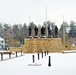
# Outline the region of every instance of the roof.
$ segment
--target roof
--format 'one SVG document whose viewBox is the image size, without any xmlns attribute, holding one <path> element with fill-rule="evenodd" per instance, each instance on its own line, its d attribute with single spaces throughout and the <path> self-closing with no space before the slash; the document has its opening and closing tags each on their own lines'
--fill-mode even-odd
<svg viewBox="0 0 76 75">
<path fill-rule="evenodd" d="M 5 40 L 1 37 L 0 36 L 0 41 L 4 41 Z"/>
</svg>

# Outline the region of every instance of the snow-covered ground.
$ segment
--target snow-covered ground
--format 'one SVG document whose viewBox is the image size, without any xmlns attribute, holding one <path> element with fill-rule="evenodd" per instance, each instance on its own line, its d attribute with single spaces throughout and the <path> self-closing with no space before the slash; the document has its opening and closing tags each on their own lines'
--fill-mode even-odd
<svg viewBox="0 0 76 75">
<path fill-rule="evenodd" d="M 42 59 L 41 54 L 40 52 L 40 60 L 38 60 L 36 52 L 35 54 L 23 54 L 23 56 L 11 59 L 4 61 L 0 61 L 0 75 L 76 75 L 76 53 L 65 53 L 67 54 L 63 53 L 65 54 L 59 53 L 49 53 L 49 55 L 45 56 L 45 53 L 43 58 Z M 32 57 L 32 55 L 35 55 L 35 63 L 40 64 L 42 65 L 40 66 L 28 66 L 29 64 L 33 64 Z M 48 60 L 49 58 L 47 57 L 51 56 L 51 67 L 48 66 Z M 8 57 L 8 55 L 4 55 L 4 59 L 6 57 Z M 12 56 L 15 57 L 15 55 Z"/>
</svg>

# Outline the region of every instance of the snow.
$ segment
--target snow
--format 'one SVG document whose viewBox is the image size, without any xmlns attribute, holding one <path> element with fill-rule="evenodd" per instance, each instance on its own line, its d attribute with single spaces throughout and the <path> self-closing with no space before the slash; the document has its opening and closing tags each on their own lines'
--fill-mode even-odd
<svg viewBox="0 0 76 75">
<path fill-rule="evenodd" d="M 0 37 L 0 41 L 4 41 L 4 39 Z"/>
<path fill-rule="evenodd" d="M 37 53 L 33 53 L 35 54 L 23 54 L 23 56 L 20 56 L 20 54 L 17 55 L 21 57 L 19 57 L 15 58 L 4 61 L 0 61 L 0 75 L 76 75 L 76 53 L 65 53 L 67 54 L 63 53 L 65 54 L 59 53 L 49 53 L 49 55 L 45 56 L 45 53 L 43 58 L 42 59 L 41 54 L 42 53 L 38 53 L 40 54 L 40 60 L 38 60 L 37 55 Z M 48 66 L 48 60 L 49 58 L 47 57 L 51 56 L 51 67 Z M 40 66 L 27 66 L 30 64 L 35 64 L 35 63 L 39 64 L 43 64 Z M 35 55 L 35 62 L 33 63 L 32 59 L 32 55 Z M 4 59 L 5 58 L 7 57 L 7 59 L 9 55 L 4 55 Z M 15 54 L 13 54 L 12 57 L 15 57 Z"/>
<path fill-rule="evenodd" d="M 74 52 L 75 54 L 76 50 L 67 50 L 62 52 L 66 53 L 67 51 L 67 53 L 69 52 L 71 52 L 69 53 Z"/>
</svg>

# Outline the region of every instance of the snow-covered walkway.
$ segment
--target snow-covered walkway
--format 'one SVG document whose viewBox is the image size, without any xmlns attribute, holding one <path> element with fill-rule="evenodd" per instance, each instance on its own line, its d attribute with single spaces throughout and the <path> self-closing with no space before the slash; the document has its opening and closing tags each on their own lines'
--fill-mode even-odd
<svg viewBox="0 0 76 75">
<path fill-rule="evenodd" d="M 42 58 L 40 53 L 40 60 L 37 59 L 37 54 L 36 53 L 34 54 L 23 54 L 25 55 L 17 58 L 16 58 L 4 61 L 1 61 L 0 64 L 0 75 L 76 75 L 76 53 L 70 53 L 66 54 L 58 53 L 50 53 L 50 54 L 46 56 L 44 55 L 45 56 Z M 29 66 L 27 65 L 32 64 L 32 55 L 35 55 L 35 63 L 39 64 L 43 64 L 40 66 Z M 48 57 L 51 56 L 51 67 L 48 67 Z"/>
</svg>

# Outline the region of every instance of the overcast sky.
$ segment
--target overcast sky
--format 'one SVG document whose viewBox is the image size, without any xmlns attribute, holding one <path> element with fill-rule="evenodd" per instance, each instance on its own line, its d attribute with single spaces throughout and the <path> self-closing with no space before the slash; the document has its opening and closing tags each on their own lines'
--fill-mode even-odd
<svg viewBox="0 0 76 75">
<path fill-rule="evenodd" d="M 41 24 L 42 25 L 45 20 L 46 22 L 46 5 L 47 7 L 47 19 L 51 21 L 55 21 L 57 26 L 61 26 L 60 25 L 63 21 L 63 14 L 64 16 L 64 20 L 68 22 L 69 24 L 70 20 L 72 20 L 76 21 L 76 0 L 0 0 L 0 22 L 5 23 L 3 22 L 11 24 L 17 23 L 15 24 L 21 23 L 21 24 L 25 23 L 29 24 L 29 16 L 31 16 L 31 22 L 32 20 L 35 24 L 39 25 L 37 24 Z"/>
</svg>

